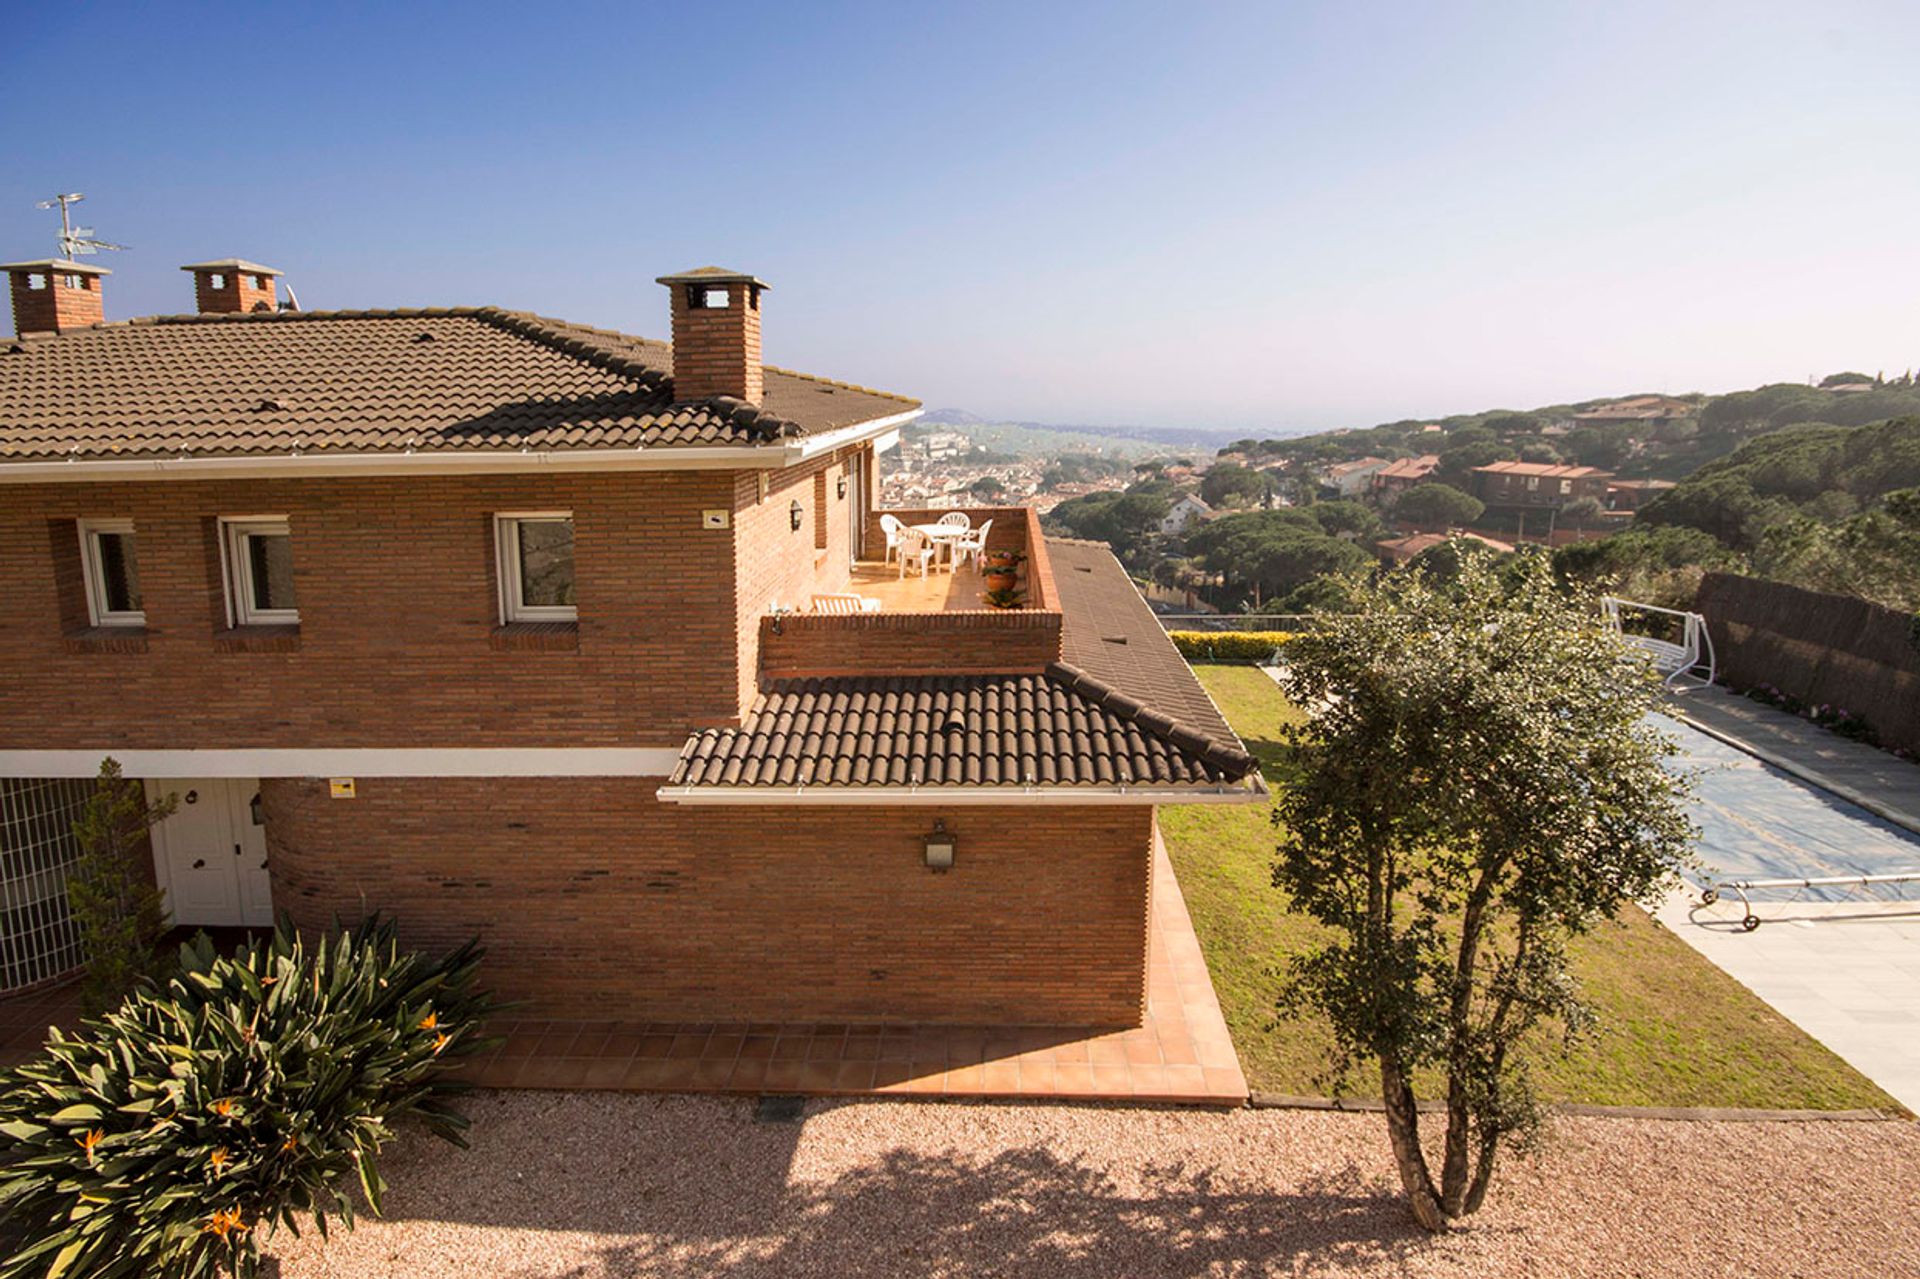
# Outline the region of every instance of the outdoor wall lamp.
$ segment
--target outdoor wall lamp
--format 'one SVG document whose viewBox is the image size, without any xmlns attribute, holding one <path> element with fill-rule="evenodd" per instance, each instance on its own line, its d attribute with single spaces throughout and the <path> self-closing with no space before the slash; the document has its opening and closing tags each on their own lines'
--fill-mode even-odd
<svg viewBox="0 0 1920 1279">
<path fill-rule="evenodd" d="M 837 478 L 836 485 L 836 495 L 838 499 L 845 499 L 848 491 L 848 479 L 844 472 Z"/>
<path fill-rule="evenodd" d="M 802 528 L 804 512 L 800 500 L 794 499 L 790 506 L 790 525 L 792 530 L 796 532 Z"/>
<path fill-rule="evenodd" d="M 925 836 L 925 865 L 935 872 L 945 872 L 953 867 L 955 853 L 955 837 L 946 831 L 943 821 L 937 819 L 932 832 Z"/>
</svg>

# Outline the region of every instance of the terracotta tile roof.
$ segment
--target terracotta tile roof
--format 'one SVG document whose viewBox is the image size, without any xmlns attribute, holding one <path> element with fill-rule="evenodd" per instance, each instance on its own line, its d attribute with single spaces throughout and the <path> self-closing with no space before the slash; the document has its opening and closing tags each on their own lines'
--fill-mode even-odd
<svg viewBox="0 0 1920 1279">
<path fill-rule="evenodd" d="M 670 787 L 1127 786 L 1218 789 L 1248 778 L 1254 763 L 1104 543 L 1050 537 L 1046 540 L 1064 618 L 1062 659 L 1041 674 L 926 677 L 837 677 L 767 682 L 740 728 L 705 730 L 687 741 Z"/>
<path fill-rule="evenodd" d="M 1416 479 L 1425 477 L 1437 469 L 1439 461 L 1438 455 L 1430 454 L 1396 460 L 1375 473 L 1374 480 L 1381 481 L 1398 478 Z"/>
<path fill-rule="evenodd" d="M 1057 665 L 1044 674 L 929 677 L 841 677 L 769 682 L 739 729 L 704 730 L 690 738 L 668 786 L 781 787 L 804 786 L 1219 786 L 1245 775 L 1251 763 L 1193 735 L 1176 733 L 1173 723 L 1069 667 Z"/>
<path fill-rule="evenodd" d="M 1560 478 L 1574 478 L 1608 476 L 1612 474 L 1590 466 L 1532 463 L 1517 461 L 1502 461 L 1474 468 L 1477 473 Z"/>
<path fill-rule="evenodd" d="M 1045 539 L 1063 614 L 1063 661 L 1209 739 L 1240 753 L 1241 743 L 1194 674 L 1167 637 L 1165 630 L 1108 546 L 1101 542 L 1050 536 Z"/>
<path fill-rule="evenodd" d="M 907 411 L 915 400 L 768 367 L 762 405 L 722 398 L 682 404 L 673 398 L 669 344 L 493 307 L 158 317 L 0 342 L 0 461 L 395 451 L 609 448 L 754 444 L 811 434 Z"/>
</svg>

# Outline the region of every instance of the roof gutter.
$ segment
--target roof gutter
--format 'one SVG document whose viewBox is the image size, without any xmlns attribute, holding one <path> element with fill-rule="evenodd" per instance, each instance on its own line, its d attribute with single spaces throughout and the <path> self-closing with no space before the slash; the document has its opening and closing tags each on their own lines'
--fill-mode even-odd
<svg viewBox="0 0 1920 1279">
<path fill-rule="evenodd" d="M 1266 801 L 1269 794 L 1262 783 L 1195 788 L 1110 786 L 959 786 L 881 787 L 792 786 L 788 787 L 667 786 L 656 791 L 658 801 L 691 805 L 776 806 L 901 806 L 926 807 L 1007 806 L 1093 806 L 1179 804 L 1240 804 Z"/>
<path fill-rule="evenodd" d="M 917 409 L 779 443 L 766 445 L 695 447 L 658 446 L 623 449 L 561 449 L 505 451 L 401 451 L 351 454 L 291 452 L 273 456 L 100 459 L 71 458 L 61 461 L 0 462 L 0 484 L 330 476 L 495 474 L 541 472 L 736 470 L 777 470 L 884 435 L 922 415 Z"/>
</svg>

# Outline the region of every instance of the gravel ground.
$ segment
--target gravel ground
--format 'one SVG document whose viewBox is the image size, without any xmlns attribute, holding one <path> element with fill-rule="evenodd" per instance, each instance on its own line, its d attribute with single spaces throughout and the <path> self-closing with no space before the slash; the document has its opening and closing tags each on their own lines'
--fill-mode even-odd
<svg viewBox="0 0 1920 1279">
<path fill-rule="evenodd" d="M 1508 1162 L 1487 1207 L 1467 1228 L 1435 1241 L 1412 1229 L 1394 1192 L 1382 1121 L 1377 1115 L 1290 1111 L 1215 1112 L 1037 1105 L 812 1102 L 803 1124 L 756 1124 L 750 1100 L 520 1091 L 476 1095 L 471 1152 L 412 1135 L 389 1150 L 387 1216 L 327 1242 L 281 1236 L 272 1249 L 286 1279 L 389 1276 L 1127 1276 L 1198 1275 L 1619 1276 L 1920 1276 L 1920 1127 L 1910 1122 L 1731 1123 L 1562 1118 L 1539 1156 Z"/>
</svg>

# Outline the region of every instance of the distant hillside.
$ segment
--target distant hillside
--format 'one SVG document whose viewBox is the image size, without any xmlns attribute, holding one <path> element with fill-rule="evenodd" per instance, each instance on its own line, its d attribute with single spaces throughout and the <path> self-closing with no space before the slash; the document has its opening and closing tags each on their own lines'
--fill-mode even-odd
<svg viewBox="0 0 1920 1279">
<path fill-rule="evenodd" d="M 962 409 L 932 409 L 918 420 L 922 425 L 946 427 L 962 431 L 981 444 L 1010 451 L 1047 452 L 1060 448 L 1059 436 L 1091 437 L 1120 444 L 1133 443 L 1160 446 L 1160 452 L 1188 450 L 1209 455 L 1238 437 L 1240 432 L 1219 429 L 1048 423 L 1027 421 L 994 422 Z M 1020 431 L 1051 442 L 1024 450 L 1010 448 L 1009 442 Z M 994 428 L 1002 432 L 999 438 L 991 441 L 977 434 L 975 429 Z"/>
<path fill-rule="evenodd" d="M 1323 464 L 1376 456 L 1390 459 L 1421 454 L 1439 454 L 1443 470 L 1460 473 L 1494 461 L 1518 460 L 1595 466 L 1627 478 L 1682 479 L 1755 437 L 1789 426 L 1808 424 L 1852 426 L 1920 412 L 1920 388 L 1911 374 L 1893 379 L 1871 378 L 1855 372 L 1829 375 L 1817 385 L 1779 383 L 1717 396 L 1640 394 L 1515 410 L 1501 409 L 1429 419 L 1414 419 L 1286 438 L 1240 438 L 1221 450 L 1261 464 L 1276 460 Z"/>
</svg>

